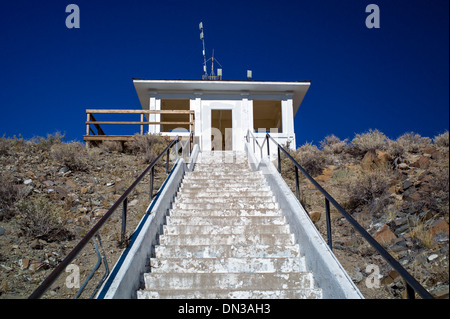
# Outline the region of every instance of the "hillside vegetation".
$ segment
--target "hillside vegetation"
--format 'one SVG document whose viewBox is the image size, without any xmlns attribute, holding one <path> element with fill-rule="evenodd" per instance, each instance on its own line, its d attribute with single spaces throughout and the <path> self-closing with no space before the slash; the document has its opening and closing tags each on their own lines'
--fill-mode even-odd
<svg viewBox="0 0 450 319">
<path fill-rule="evenodd" d="M 310 143 L 303 145 L 291 154 L 298 162 L 328 192 L 378 241 L 422 284 L 437 297 L 448 297 L 448 291 L 449 185 L 449 133 L 445 132 L 431 139 L 411 132 L 404 134 L 394 141 L 378 130 L 370 130 L 361 134 L 356 134 L 352 140 L 342 140 L 333 135 L 325 137 L 318 147 Z M 353 228 L 339 212 L 331 207 L 334 252 L 365 296 L 375 298 L 382 297 L 386 298 L 399 297 L 404 293 L 404 284 L 398 275 L 364 239 Z M 325 207 L 324 198 L 308 180 L 302 179 L 300 200 L 326 240 Z M 282 163 L 282 174 L 295 194 L 295 169 L 289 158 L 283 158 Z M 366 281 L 373 271 L 366 271 L 367 265 L 378 265 L 380 270 L 381 289 L 367 289 Z"/>
<path fill-rule="evenodd" d="M 0 137 L 0 298 L 26 298 L 106 212 L 143 170 L 168 144 L 168 140 L 154 135 L 143 136 L 123 145 L 112 142 L 87 150 L 83 144 L 75 142 L 64 142 L 64 136 L 57 134 L 30 139 Z M 376 129 L 356 135 L 352 140 L 341 140 L 335 136 L 327 136 L 318 147 L 308 142 L 291 154 L 341 205 L 432 293 L 439 298 L 448 297 L 449 181 L 449 136 L 448 131 L 431 139 L 412 133 L 407 133 L 392 141 Z M 333 251 L 366 298 L 401 298 L 405 286 L 398 276 L 343 218 L 332 207 Z M 301 201 L 320 232 L 326 237 L 324 198 L 306 179 L 301 179 Z M 121 207 L 101 231 L 101 242 L 111 270 L 125 244 L 120 237 Z M 149 181 L 148 176 L 128 198 L 127 236 L 129 236 L 144 213 L 149 202 Z M 74 262 L 80 266 L 82 283 L 98 260 L 93 246 L 89 244 Z M 45 298 L 68 298 L 73 296 L 77 289 L 67 287 L 63 279 L 53 284 Z M 294 166 L 285 157 L 282 161 L 282 175 L 295 193 Z M 368 265 L 379 266 L 380 288 L 368 288 L 365 281 L 371 276 Z M 155 191 L 165 178 L 165 164 L 162 160 L 156 169 Z M 103 276 L 104 271 L 102 267 L 94 276 L 94 283 Z M 93 288 L 89 285 L 83 298 L 88 297 Z"/>
</svg>

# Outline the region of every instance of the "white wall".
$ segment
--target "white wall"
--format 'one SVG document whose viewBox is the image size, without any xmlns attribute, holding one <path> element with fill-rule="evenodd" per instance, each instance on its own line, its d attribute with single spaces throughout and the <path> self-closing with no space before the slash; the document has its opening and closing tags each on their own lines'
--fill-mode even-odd
<svg viewBox="0 0 450 319">
<path fill-rule="evenodd" d="M 295 150 L 295 141 L 292 94 L 286 94 L 282 93 L 254 94 L 250 92 L 242 92 L 226 94 L 224 93 L 211 93 L 196 91 L 192 92 L 184 92 L 170 93 L 162 94 L 158 92 L 150 92 L 150 109 L 160 110 L 161 98 L 173 99 L 180 98 L 190 98 L 190 109 L 195 111 L 195 122 L 194 126 L 195 136 L 199 137 L 200 149 L 208 152 L 211 148 L 211 110 L 232 110 L 232 127 L 233 125 L 232 138 L 233 150 L 244 150 L 245 138 L 248 130 L 254 131 L 253 124 L 253 100 L 281 100 L 283 133 L 278 133 L 272 132 L 271 134 L 282 146 L 290 140 L 290 148 Z M 262 145 L 266 133 L 253 133 Z M 277 150 L 273 142 L 270 147 L 270 151 L 273 158 L 277 155 Z M 159 126 L 150 125 L 149 132 L 154 133 L 159 133 Z M 160 115 L 150 115 L 150 121 L 159 121 Z"/>
</svg>

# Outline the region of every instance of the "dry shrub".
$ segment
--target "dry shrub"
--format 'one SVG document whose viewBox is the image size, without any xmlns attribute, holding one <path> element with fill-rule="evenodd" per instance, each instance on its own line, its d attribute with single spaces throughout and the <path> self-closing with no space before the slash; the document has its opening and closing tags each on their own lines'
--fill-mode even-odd
<svg viewBox="0 0 450 319">
<path fill-rule="evenodd" d="M 170 141 L 170 138 L 154 134 L 150 134 L 140 135 L 136 134 L 133 140 L 126 142 L 125 145 L 126 149 L 133 154 L 137 155 L 142 156 L 143 163 L 149 164 L 154 161 L 159 154 L 166 148 Z"/>
<path fill-rule="evenodd" d="M 8 139 L 3 136 L 4 137 L 0 137 L 0 156 L 5 156 L 9 154 L 8 150 L 9 148 L 9 144 Z"/>
<path fill-rule="evenodd" d="M 432 249 L 434 246 L 433 234 L 432 232 L 422 220 L 416 220 L 414 221 L 410 224 L 408 219 L 409 233 L 409 234 L 413 240 L 415 240 L 423 246 Z"/>
<path fill-rule="evenodd" d="M 397 139 L 396 141 L 403 150 L 410 153 L 416 153 L 420 152 L 423 147 L 426 147 L 431 145 L 431 139 L 427 137 L 422 137 L 418 134 L 412 133 L 414 132 L 410 132 L 404 134 L 398 138 Z"/>
<path fill-rule="evenodd" d="M 438 215 L 449 216 L 449 171 L 448 160 L 446 165 L 431 167 L 429 171 L 431 177 L 426 185 L 429 187 L 420 187 L 418 191 L 420 195 L 420 200 L 414 201 L 408 201 L 404 203 L 404 207 L 409 210 L 418 213 L 423 211 L 430 210 L 438 214 Z"/>
<path fill-rule="evenodd" d="M 447 131 L 443 133 L 434 137 L 433 142 L 436 146 L 441 147 L 449 147 L 449 131 Z"/>
<path fill-rule="evenodd" d="M 16 203 L 16 207 L 18 215 L 18 225 L 25 236 L 29 238 L 42 239 L 51 242 L 65 240 L 71 238 L 71 233 L 65 229 L 63 220 L 62 219 L 62 210 L 53 204 L 44 196 L 40 196 L 35 198 L 26 200 L 22 199 Z"/>
<path fill-rule="evenodd" d="M 351 143 L 350 152 L 357 156 L 362 156 L 372 149 L 386 150 L 387 144 L 387 138 L 385 134 L 381 132 L 376 129 L 374 130 L 370 129 L 368 132 L 360 134 L 356 134 Z"/>
<path fill-rule="evenodd" d="M 392 182 L 395 178 L 394 173 L 389 169 L 385 167 L 373 170 L 359 171 L 354 174 L 348 176 L 346 180 L 341 181 L 344 189 L 345 208 L 352 210 L 359 210 L 361 211 L 365 209 L 372 213 L 379 212 L 380 208 L 386 206 L 389 199 L 387 192 Z"/>
<path fill-rule="evenodd" d="M 339 154 L 343 153 L 346 149 L 348 145 L 348 140 L 346 139 L 342 141 L 337 137 L 334 135 L 330 135 L 332 136 L 326 136 L 324 140 L 320 142 L 320 146 L 323 151 L 327 154 Z"/>
<path fill-rule="evenodd" d="M 110 153 L 115 152 L 119 152 L 119 153 L 123 152 L 123 150 L 122 143 L 119 141 L 104 141 L 100 144 L 100 148 Z"/>
<path fill-rule="evenodd" d="M 320 151 L 317 147 L 311 143 L 306 143 L 296 150 L 292 155 L 297 162 L 306 170 L 309 175 L 314 176 L 320 175 L 327 164 L 326 158 L 325 154 Z"/>
<path fill-rule="evenodd" d="M 62 141 L 65 137 L 65 135 L 60 133 L 61 132 L 57 132 L 53 134 L 47 134 L 47 138 L 41 137 L 36 137 L 32 138 L 30 142 L 36 144 L 37 148 L 43 151 L 49 151 L 53 145 L 62 143 Z"/>
<path fill-rule="evenodd" d="M 19 186 L 15 184 L 13 176 L 8 172 L 3 172 L 0 175 L 0 220 L 7 219 L 11 218 L 14 214 L 14 205 L 15 201 L 19 199 L 20 195 L 20 191 Z"/>
<path fill-rule="evenodd" d="M 70 143 L 64 143 L 56 144 L 52 146 L 50 151 L 52 159 L 60 164 L 68 167 L 74 171 L 86 171 L 88 166 L 86 162 L 87 160 L 87 152 L 84 146 L 80 143 L 76 142 Z"/>
<path fill-rule="evenodd" d="M 406 151 L 404 147 L 399 143 L 397 141 L 389 140 L 388 139 L 387 146 L 387 150 L 386 148 L 387 153 L 391 155 L 395 158 L 399 157 L 403 157 Z"/>
</svg>

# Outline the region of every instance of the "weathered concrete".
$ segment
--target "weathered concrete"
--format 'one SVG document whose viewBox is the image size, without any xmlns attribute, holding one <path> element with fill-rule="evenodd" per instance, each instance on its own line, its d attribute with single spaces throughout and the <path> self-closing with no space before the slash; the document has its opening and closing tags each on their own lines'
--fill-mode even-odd
<svg viewBox="0 0 450 319">
<path fill-rule="evenodd" d="M 150 255 L 156 239 L 164 222 L 164 218 L 168 208 L 173 200 L 175 196 L 186 170 L 186 165 L 183 159 L 179 159 L 166 182 L 149 206 L 147 210 L 147 214 L 142 218 L 131 237 L 130 243 L 127 249 L 122 253 L 107 279 L 97 294 L 96 298 L 101 299 L 123 299 L 136 298 L 136 292 L 139 288 L 140 284 L 140 274 L 145 273 L 146 262 Z"/>
<path fill-rule="evenodd" d="M 123 253 L 99 293 L 97 298 L 246 298 L 363 298 L 360 293 L 325 242 L 302 207 L 271 163 L 263 159 L 257 166 L 248 164 L 246 156 L 237 152 L 218 152 L 214 154 L 197 153 L 198 163 L 188 164 L 195 170 L 185 176 L 186 166 L 183 160 L 179 160 L 165 186 L 149 207 L 150 214 L 145 215 L 136 229 L 129 248 Z M 260 172 L 251 173 L 249 167 L 260 168 Z M 151 272 L 144 274 L 149 263 Z M 207 171 L 215 171 L 211 177 Z"/>
<path fill-rule="evenodd" d="M 332 299 L 363 299 L 362 295 L 349 276 L 330 249 L 310 219 L 307 213 L 287 185 L 272 163 L 267 159 L 262 159 L 259 167 L 263 173 L 280 206 L 280 208 L 287 220 L 292 232 L 295 236 L 295 243 L 301 243 L 301 253 L 305 258 L 308 271 L 313 272 L 316 284 L 322 290 L 323 298 Z"/>
<path fill-rule="evenodd" d="M 306 271 L 306 263 L 282 214 L 276 201 L 261 172 L 252 172 L 249 168 L 245 154 L 241 152 L 216 152 L 212 153 L 200 153 L 198 157 L 200 163 L 195 165 L 194 171 L 186 175 L 170 211 L 155 250 L 155 256 L 150 259 L 150 272 L 144 275 L 146 288 L 138 291 L 138 298 L 313 298 L 321 298 L 321 290 L 314 288 L 314 277 Z"/>
</svg>

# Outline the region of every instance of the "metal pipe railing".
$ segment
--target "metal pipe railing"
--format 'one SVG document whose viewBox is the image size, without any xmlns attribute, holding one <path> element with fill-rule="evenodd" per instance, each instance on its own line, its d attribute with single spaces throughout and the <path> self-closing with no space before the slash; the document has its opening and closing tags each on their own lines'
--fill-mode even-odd
<svg viewBox="0 0 450 319">
<path fill-rule="evenodd" d="M 122 210 L 121 242 L 125 241 L 127 206 L 127 199 L 129 195 L 150 170 L 151 174 L 150 183 L 151 197 L 153 191 L 154 167 L 158 161 L 162 158 L 164 154 L 168 153 L 171 148 L 179 142 L 179 137 L 177 136 L 157 157 L 136 179 L 121 196 L 92 228 L 80 241 L 65 258 L 44 280 L 34 291 L 29 297 L 29 299 L 36 299 L 41 297 L 52 284 L 61 274 L 71 262 L 80 252 L 94 236 L 96 236 L 101 228 L 121 204 L 123 205 Z M 167 156 L 166 171 L 168 168 L 169 155 Z"/>
<path fill-rule="evenodd" d="M 281 175 L 281 152 L 283 152 L 290 161 L 295 165 L 296 171 L 296 191 L 297 199 L 300 199 L 300 194 L 298 170 L 306 177 L 325 198 L 326 219 L 327 229 L 327 239 L 330 249 L 332 249 L 332 236 L 330 210 L 330 203 L 336 208 L 339 213 L 343 215 L 346 219 L 362 236 L 390 265 L 395 270 L 396 270 L 406 283 L 407 297 L 414 300 L 416 292 L 424 299 L 434 299 L 432 295 L 391 255 L 344 209 L 341 206 L 329 193 L 325 191 L 317 181 L 309 175 L 303 167 L 272 137 L 267 132 L 265 140 L 267 141 L 267 152 L 270 159 L 270 155 L 269 140 L 272 140 L 278 148 L 278 170 Z"/>
</svg>

